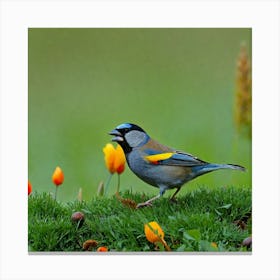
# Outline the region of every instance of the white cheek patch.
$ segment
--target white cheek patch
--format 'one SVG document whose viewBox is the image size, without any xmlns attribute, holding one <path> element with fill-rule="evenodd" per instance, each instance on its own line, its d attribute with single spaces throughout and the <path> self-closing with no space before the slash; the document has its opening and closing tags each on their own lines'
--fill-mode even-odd
<svg viewBox="0 0 280 280">
<path fill-rule="evenodd" d="M 147 138 L 147 135 L 140 131 L 134 130 L 125 134 L 125 139 L 127 143 L 128 143 L 131 148 L 136 147 L 145 142 Z"/>
</svg>

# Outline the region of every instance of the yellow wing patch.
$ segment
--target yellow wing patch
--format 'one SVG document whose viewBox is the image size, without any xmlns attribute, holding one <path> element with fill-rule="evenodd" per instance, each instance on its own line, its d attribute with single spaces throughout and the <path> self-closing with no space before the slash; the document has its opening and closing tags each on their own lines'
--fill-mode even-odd
<svg viewBox="0 0 280 280">
<path fill-rule="evenodd" d="M 171 152 L 168 152 L 170 153 L 163 153 L 154 155 L 150 155 L 145 157 L 146 160 L 153 164 L 159 164 L 159 161 L 168 159 L 169 158 L 175 153 Z"/>
</svg>

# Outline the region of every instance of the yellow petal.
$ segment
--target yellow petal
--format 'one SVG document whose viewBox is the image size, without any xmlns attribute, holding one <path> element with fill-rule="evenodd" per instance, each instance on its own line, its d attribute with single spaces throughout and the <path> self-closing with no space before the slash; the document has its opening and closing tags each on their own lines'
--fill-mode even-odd
<svg viewBox="0 0 280 280">
<path fill-rule="evenodd" d="M 115 154 L 115 150 L 114 146 L 110 143 L 108 143 L 103 149 L 103 150 L 105 157 L 104 156 L 105 164 L 106 166 L 110 173 L 115 173 L 116 170 L 114 168 Z"/>
<path fill-rule="evenodd" d="M 157 222 L 153 221 L 154 222 L 149 222 L 149 223 L 144 225 L 144 230 L 146 237 L 149 242 L 154 243 L 160 241 L 162 241 L 164 237 L 164 233 L 163 231 Z"/>
<path fill-rule="evenodd" d="M 124 171 L 125 167 L 125 164 L 126 160 L 125 155 L 123 151 L 123 150 L 120 145 L 117 145 L 116 150 L 115 148 L 115 153 L 114 170 L 119 174 L 120 174 Z"/>
</svg>

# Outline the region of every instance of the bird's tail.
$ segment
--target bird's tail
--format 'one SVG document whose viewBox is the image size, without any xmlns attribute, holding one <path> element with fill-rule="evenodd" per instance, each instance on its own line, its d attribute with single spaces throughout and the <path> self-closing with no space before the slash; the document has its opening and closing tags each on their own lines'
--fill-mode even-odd
<svg viewBox="0 0 280 280">
<path fill-rule="evenodd" d="M 230 169 L 243 171 L 243 172 L 247 170 L 242 166 L 233 164 L 219 164 L 211 163 L 200 166 L 195 167 L 193 168 L 197 170 L 194 170 L 197 175 L 198 176 L 202 175 L 206 173 L 221 169 Z"/>
<path fill-rule="evenodd" d="M 210 164 L 209 163 L 208 168 L 215 170 L 220 169 L 231 169 L 235 170 L 246 171 L 246 169 L 242 166 L 234 164 Z"/>
</svg>

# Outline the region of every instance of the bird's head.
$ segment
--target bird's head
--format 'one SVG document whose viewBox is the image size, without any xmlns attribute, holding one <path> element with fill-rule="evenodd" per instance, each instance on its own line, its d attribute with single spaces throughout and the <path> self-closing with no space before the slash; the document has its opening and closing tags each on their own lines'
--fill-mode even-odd
<svg viewBox="0 0 280 280">
<path fill-rule="evenodd" d="M 144 130 L 140 127 L 134 124 L 128 123 L 124 123 L 120 125 L 119 125 L 108 134 L 115 136 L 112 139 L 112 141 L 117 142 L 123 149 L 125 153 L 126 153 L 130 152 L 133 148 L 141 146 L 145 144 L 149 139 L 149 137 Z"/>
</svg>

